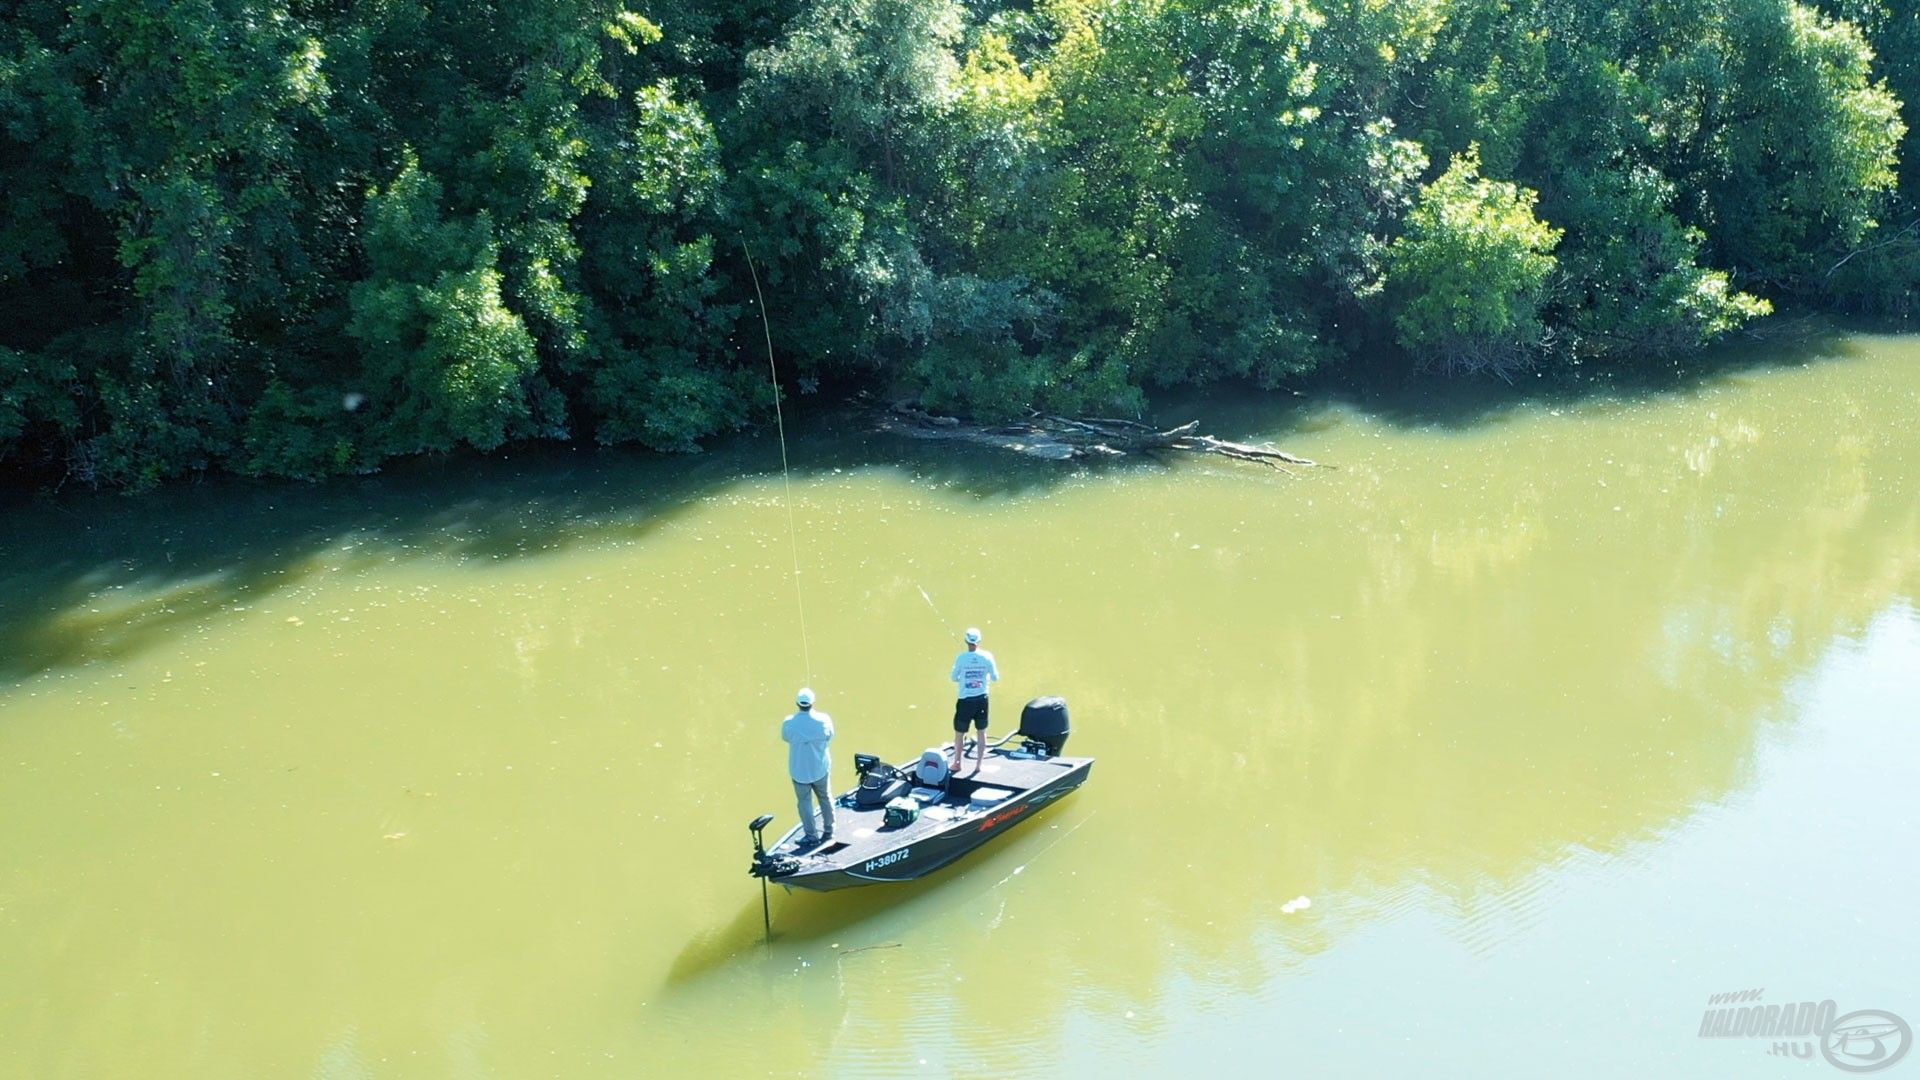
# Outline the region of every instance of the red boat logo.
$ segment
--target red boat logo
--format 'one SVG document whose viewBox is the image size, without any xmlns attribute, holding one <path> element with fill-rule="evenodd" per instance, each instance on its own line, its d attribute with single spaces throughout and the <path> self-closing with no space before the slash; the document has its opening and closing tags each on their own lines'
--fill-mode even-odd
<svg viewBox="0 0 1920 1080">
<path fill-rule="evenodd" d="M 1029 804 L 1024 803 L 989 816 L 981 824 L 978 830 L 983 831 L 990 829 L 1023 813 L 1029 808 Z"/>
</svg>

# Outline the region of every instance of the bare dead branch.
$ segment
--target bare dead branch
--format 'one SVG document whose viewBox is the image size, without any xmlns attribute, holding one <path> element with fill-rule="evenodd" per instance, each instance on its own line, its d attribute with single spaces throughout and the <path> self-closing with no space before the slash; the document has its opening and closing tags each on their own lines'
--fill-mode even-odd
<svg viewBox="0 0 1920 1080">
<path fill-rule="evenodd" d="M 1181 452 L 1207 454 L 1264 465 L 1295 477 L 1299 474 L 1286 466 L 1316 466 L 1316 462 L 1267 445 L 1256 445 L 1220 439 L 1200 432 L 1198 420 L 1162 430 L 1138 421 L 1109 418 L 1081 418 L 1035 413 L 1021 423 L 991 426 L 976 425 L 928 411 L 911 402 L 898 402 L 871 410 L 874 430 L 921 439 L 956 440 L 1051 460 L 1109 458 L 1155 452 Z"/>
</svg>

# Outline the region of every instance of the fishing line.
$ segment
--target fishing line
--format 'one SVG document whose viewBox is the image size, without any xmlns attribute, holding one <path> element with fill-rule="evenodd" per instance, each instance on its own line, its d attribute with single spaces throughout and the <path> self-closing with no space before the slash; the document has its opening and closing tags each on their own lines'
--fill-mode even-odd
<svg viewBox="0 0 1920 1080">
<path fill-rule="evenodd" d="M 1032 857 L 1027 860 L 990 888 L 996 889 L 1002 885 L 1006 884 L 1022 873 L 1032 863 L 1069 837 L 1087 822 L 1093 815 L 1094 811 L 1089 811 L 1087 815 L 1068 829 L 1065 833 L 1055 838 Z"/>
<path fill-rule="evenodd" d="M 953 625 L 937 607 L 924 587 L 914 583 L 916 587 L 936 617 L 945 627 L 949 634 L 954 634 Z"/>
<path fill-rule="evenodd" d="M 762 321 L 775 407 L 783 476 L 783 503 L 786 510 L 792 559 L 792 574 L 802 642 L 806 677 L 803 685 L 811 686 L 813 681 L 798 558 L 797 536 L 792 505 L 790 473 L 780 392 L 765 302 L 753 260 L 742 235 L 741 246 L 749 267 Z"/>
</svg>

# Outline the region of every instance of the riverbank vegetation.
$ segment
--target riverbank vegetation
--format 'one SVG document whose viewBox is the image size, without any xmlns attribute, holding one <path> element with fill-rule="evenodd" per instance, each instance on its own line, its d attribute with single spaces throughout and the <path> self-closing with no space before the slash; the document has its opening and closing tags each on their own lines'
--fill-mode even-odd
<svg viewBox="0 0 1920 1080">
<path fill-rule="evenodd" d="M 799 385 L 874 386 L 991 423 L 1036 409 L 1127 414 L 1147 388 L 1236 377 L 1269 386 L 1365 352 L 1472 375 L 1685 353 L 1762 317 L 1777 303 L 1906 316 L 1920 296 L 1920 151 L 1908 102 L 1920 102 L 1920 13 L 1894 0 L 1681 0 L 1625 5 L 1583 0 L 691 0 L 333 4 L 277 0 L 21 0 L 0 34 L 0 467 L 51 479 L 134 487 L 205 469 L 294 478 L 370 470 L 397 455 L 552 438 L 682 449 L 759 417 L 771 402 L 751 275 L 758 269 L 785 375 Z"/>
</svg>

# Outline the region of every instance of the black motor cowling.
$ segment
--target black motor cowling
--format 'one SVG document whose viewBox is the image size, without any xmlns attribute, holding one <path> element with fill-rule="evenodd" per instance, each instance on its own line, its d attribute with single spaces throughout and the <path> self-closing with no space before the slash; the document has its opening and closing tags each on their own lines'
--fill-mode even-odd
<svg viewBox="0 0 1920 1080">
<path fill-rule="evenodd" d="M 1063 697 L 1047 696 L 1030 700 L 1023 709 L 1018 735 L 1042 744 L 1050 757 L 1062 753 L 1070 732 L 1070 722 L 1067 704 Z"/>
</svg>

